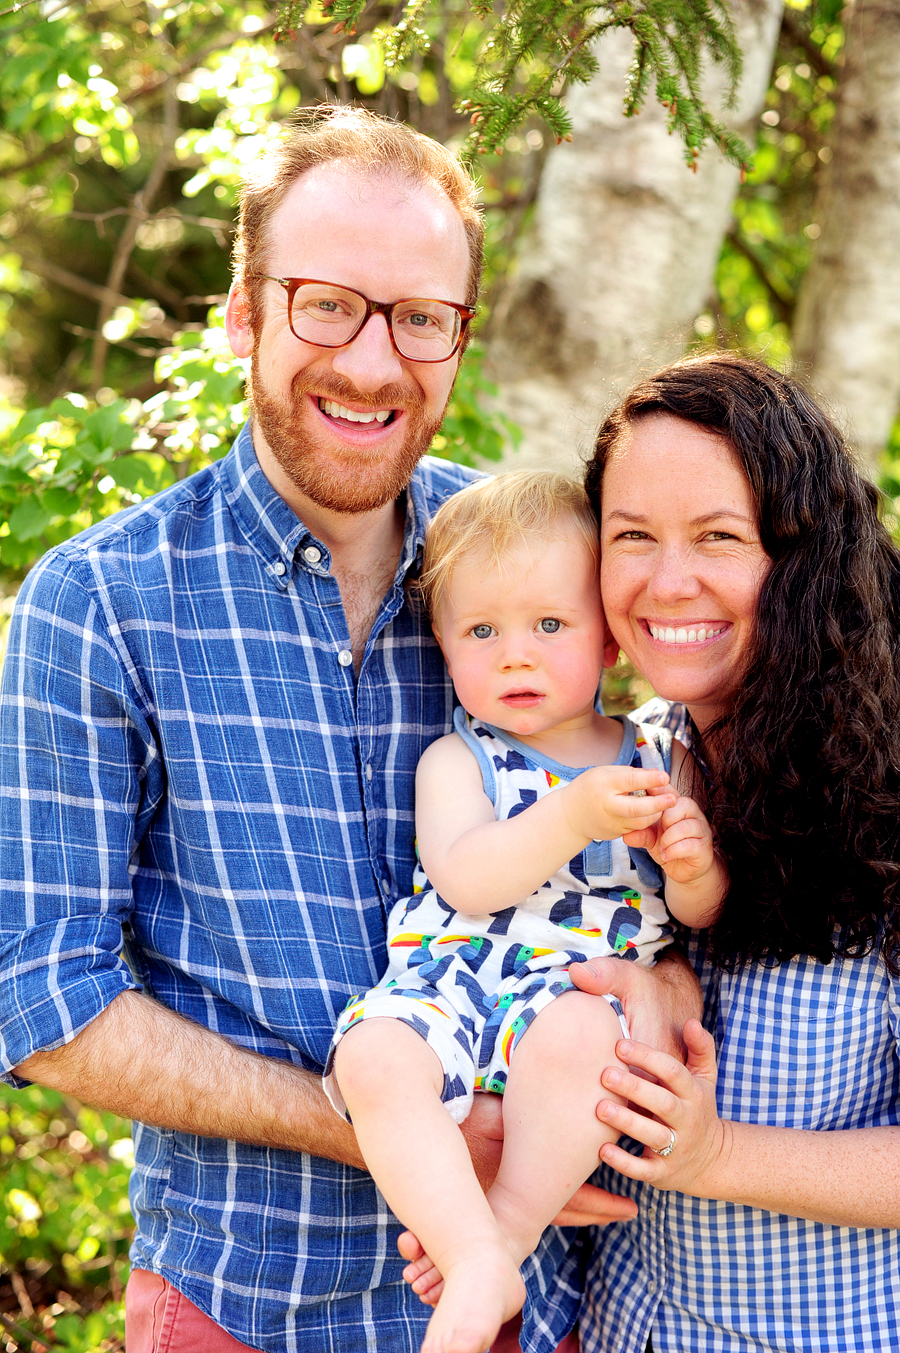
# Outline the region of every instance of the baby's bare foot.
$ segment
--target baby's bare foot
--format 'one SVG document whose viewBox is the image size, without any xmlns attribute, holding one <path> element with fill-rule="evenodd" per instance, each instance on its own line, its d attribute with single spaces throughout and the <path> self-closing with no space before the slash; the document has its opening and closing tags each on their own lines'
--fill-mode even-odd
<svg viewBox="0 0 900 1353">
<path fill-rule="evenodd" d="M 469 1253 L 464 1260 L 450 1267 L 444 1275 L 443 1291 L 428 1326 L 420 1353 L 485 1353 L 494 1342 L 502 1324 L 522 1308 L 525 1296 L 525 1288 L 520 1275 L 508 1251 L 499 1245 L 481 1247 Z"/>
</svg>

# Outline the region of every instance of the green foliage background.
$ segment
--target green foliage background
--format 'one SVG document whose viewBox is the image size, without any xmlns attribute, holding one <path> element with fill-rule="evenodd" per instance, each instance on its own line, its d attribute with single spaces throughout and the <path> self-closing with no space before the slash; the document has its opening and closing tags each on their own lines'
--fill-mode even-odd
<svg viewBox="0 0 900 1353">
<path fill-rule="evenodd" d="M 460 148 L 477 148 L 488 218 L 487 284 L 479 339 L 467 354 L 435 452 L 464 462 L 498 459 L 517 431 L 497 416 L 482 368 L 494 301 L 530 212 L 546 150 L 567 128 L 559 101 L 568 77 L 590 76 L 585 37 L 599 23 L 665 16 L 673 7 L 614 3 L 571 6 L 569 31 L 528 43 L 524 21 L 516 33 L 520 57 L 499 80 L 490 6 L 451 0 L 398 7 L 338 0 L 278 13 L 256 0 L 178 0 L 160 6 L 141 0 L 45 0 L 0 13 L 0 415 L 0 652 L 14 587 L 41 552 L 85 526 L 146 497 L 224 453 L 243 418 L 243 368 L 226 347 L 222 325 L 233 202 L 243 165 L 255 158 L 290 110 L 325 100 L 359 100 Z M 54 1347 L 84 1353 L 122 1348 L 121 1289 L 127 1270 L 129 1126 L 42 1090 L 0 1088 L 0 1350 Z M 779 364 L 789 361 L 794 301 L 819 225 L 814 218 L 817 177 L 828 158 L 842 32 L 836 0 L 811 6 L 792 0 L 787 9 L 765 115 L 718 267 L 715 293 L 696 322 L 695 344 L 739 344 Z M 709 130 L 680 96 L 671 120 L 692 162 Z M 620 667 L 608 676 L 607 698 L 625 708 L 649 693 L 632 671 Z M 900 515 L 900 426 L 886 455 L 884 480 L 894 530 Z M 646 60 L 632 87 L 673 95 Z M 558 13 L 551 0 L 506 9 L 508 16 Z M 687 58 L 687 80 L 696 49 L 675 26 Z M 677 44 L 661 56 L 677 61 Z"/>
</svg>

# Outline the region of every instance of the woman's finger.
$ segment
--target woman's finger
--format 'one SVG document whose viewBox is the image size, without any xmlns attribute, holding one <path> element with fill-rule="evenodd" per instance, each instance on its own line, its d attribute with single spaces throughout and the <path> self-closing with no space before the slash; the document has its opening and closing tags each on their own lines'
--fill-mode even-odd
<svg viewBox="0 0 900 1353">
<path fill-rule="evenodd" d="M 689 1097 L 692 1078 L 690 1072 L 675 1058 L 643 1043 L 622 1039 L 617 1042 L 615 1051 L 621 1065 L 606 1068 L 600 1077 L 603 1086 L 631 1099 L 632 1083 L 639 1079 L 624 1068 L 632 1068 L 648 1074 L 661 1086 L 665 1087 L 677 1096 Z M 647 1085 L 642 1079 L 640 1085 Z"/>
</svg>

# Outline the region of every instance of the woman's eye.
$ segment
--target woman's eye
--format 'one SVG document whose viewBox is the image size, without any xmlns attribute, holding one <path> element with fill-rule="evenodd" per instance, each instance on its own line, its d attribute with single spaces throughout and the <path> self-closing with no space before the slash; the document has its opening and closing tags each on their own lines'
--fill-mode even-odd
<svg viewBox="0 0 900 1353">
<path fill-rule="evenodd" d="M 471 632 L 476 639 L 485 639 L 490 637 L 493 632 L 492 626 L 485 624 L 480 624 L 473 627 Z"/>
<path fill-rule="evenodd" d="M 552 618 L 544 618 L 539 622 L 539 626 L 542 631 L 546 633 L 556 633 L 561 627 L 561 623 L 558 619 Z"/>
</svg>

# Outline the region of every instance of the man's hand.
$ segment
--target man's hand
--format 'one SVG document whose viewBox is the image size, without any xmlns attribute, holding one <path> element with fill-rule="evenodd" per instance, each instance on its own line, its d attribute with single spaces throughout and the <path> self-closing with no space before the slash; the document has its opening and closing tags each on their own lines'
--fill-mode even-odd
<svg viewBox="0 0 900 1353">
<path fill-rule="evenodd" d="M 686 958 L 679 952 L 668 948 L 654 968 L 648 968 L 613 957 L 595 958 L 584 964 L 572 964 L 569 969 L 570 976 L 580 990 L 600 996 L 610 994 L 617 996 L 622 1003 L 632 1040 L 677 1057 L 683 1063 L 686 1057 L 682 1034 L 684 1024 L 691 1018 L 701 1018 L 703 1005 L 698 979 Z"/>
</svg>

